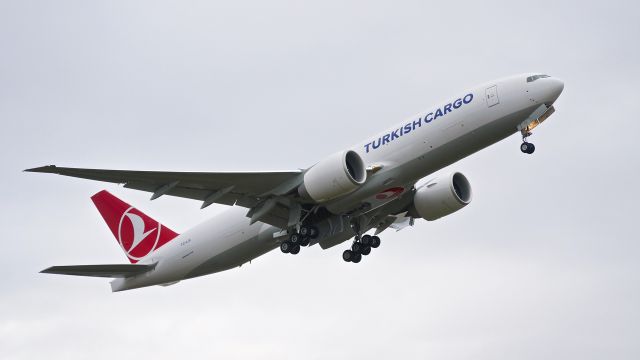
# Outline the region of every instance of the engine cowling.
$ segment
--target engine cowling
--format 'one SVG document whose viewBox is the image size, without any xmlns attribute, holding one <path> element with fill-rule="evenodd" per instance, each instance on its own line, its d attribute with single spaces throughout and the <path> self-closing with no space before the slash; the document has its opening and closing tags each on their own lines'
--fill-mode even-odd
<svg viewBox="0 0 640 360">
<path fill-rule="evenodd" d="M 442 177 L 436 178 L 430 181 L 416 191 L 413 201 L 413 206 L 417 215 L 429 221 L 435 220 L 459 210 L 469 204 L 472 199 L 472 192 L 470 184 L 468 180 L 462 173 L 454 172 Z"/>
<path fill-rule="evenodd" d="M 327 201 L 347 194 L 355 190 L 366 181 L 366 168 L 362 159 L 355 151 L 348 150 L 331 155 L 310 168 L 304 175 L 303 183 L 298 189 L 299 194 L 303 197 L 311 199 L 317 202 Z"/>
</svg>

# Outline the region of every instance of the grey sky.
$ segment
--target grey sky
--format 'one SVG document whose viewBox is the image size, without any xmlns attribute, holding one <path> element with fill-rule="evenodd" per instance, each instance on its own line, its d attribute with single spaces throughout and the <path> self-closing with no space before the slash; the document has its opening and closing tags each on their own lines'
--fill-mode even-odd
<svg viewBox="0 0 640 360">
<path fill-rule="evenodd" d="M 538 359 L 542 358 L 631 359 L 640 358 L 640 246 L 636 229 L 640 159 L 637 153 L 640 38 L 638 2 L 420 2 L 324 1 L 318 4 L 289 1 L 251 2 L 167 1 L 4 1 L 0 2 L 0 154 L 3 184 L 0 188 L 0 224 L 3 231 L 2 288 L 0 295 L 0 359 L 173 358 L 184 355 L 230 359 L 337 358 Z M 476 195 L 472 204 L 457 214 L 433 223 L 419 221 L 414 228 L 384 233 L 382 247 L 358 265 L 344 263 L 340 257 L 344 244 L 324 252 L 316 246 L 293 258 L 274 251 L 241 268 L 177 284 L 112 294 L 106 280 L 42 275 L 36 272 L 50 265 L 126 262 L 123 255 L 88 197 L 105 188 L 181 232 L 224 209 L 215 206 L 199 211 L 199 202 L 165 197 L 149 203 L 148 194 L 90 181 L 20 172 L 26 168 L 48 164 L 89 167 L 182 170 L 267 170 L 306 167 L 329 154 L 362 139 L 475 84 L 498 77 L 538 70 L 564 79 L 566 89 L 556 104 L 557 112 L 534 133 L 535 155 L 521 155 L 517 135 L 450 166 L 468 175 Z"/>
</svg>

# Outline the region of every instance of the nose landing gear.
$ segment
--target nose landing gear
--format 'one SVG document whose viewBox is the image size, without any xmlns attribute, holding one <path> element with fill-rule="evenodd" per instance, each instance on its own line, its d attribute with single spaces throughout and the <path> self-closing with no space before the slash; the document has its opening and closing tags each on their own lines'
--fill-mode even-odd
<svg viewBox="0 0 640 360">
<path fill-rule="evenodd" d="M 527 138 L 533 134 L 530 132 L 524 132 L 524 130 L 522 134 L 523 136 L 523 142 L 520 146 L 521 153 L 522 152 L 527 154 L 531 154 L 535 151 L 535 147 L 533 143 L 527 142 Z"/>
</svg>

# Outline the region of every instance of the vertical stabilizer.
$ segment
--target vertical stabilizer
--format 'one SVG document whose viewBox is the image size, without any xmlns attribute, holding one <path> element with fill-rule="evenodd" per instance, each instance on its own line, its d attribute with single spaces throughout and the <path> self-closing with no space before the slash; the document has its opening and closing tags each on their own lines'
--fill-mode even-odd
<svg viewBox="0 0 640 360">
<path fill-rule="evenodd" d="M 97 193 L 91 197 L 92 200 L 119 244 L 129 259 L 131 263 L 135 263 L 142 259 L 168 242 L 175 238 L 178 234 L 130 205 L 119 199 L 105 190 Z"/>
</svg>

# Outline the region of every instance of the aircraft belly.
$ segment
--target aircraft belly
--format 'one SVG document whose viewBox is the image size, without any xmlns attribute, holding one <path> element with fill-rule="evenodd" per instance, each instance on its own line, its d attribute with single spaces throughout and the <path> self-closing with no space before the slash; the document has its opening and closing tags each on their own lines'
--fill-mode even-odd
<svg viewBox="0 0 640 360">
<path fill-rule="evenodd" d="M 268 224 L 256 223 L 251 226 L 256 226 L 260 228 L 258 233 L 251 233 L 237 234 L 235 238 L 228 242 L 228 246 L 223 250 L 216 253 L 189 271 L 184 277 L 189 278 L 222 271 L 237 267 L 270 251 L 278 247 L 277 241 L 273 237 L 273 233 L 281 230 Z"/>
<path fill-rule="evenodd" d="M 452 140 L 432 149 L 422 158 L 416 159 L 411 163 L 404 166 L 401 172 L 417 180 L 427 175 L 435 172 L 464 158 L 509 136 L 517 132 L 515 126 L 521 119 L 526 118 L 533 109 L 525 109 L 486 123 L 472 129 Z"/>
<path fill-rule="evenodd" d="M 276 247 L 273 237 L 262 234 L 265 230 L 270 231 L 274 227 L 261 223 L 255 223 L 249 226 L 249 219 L 244 216 L 246 209 L 233 207 L 225 212 L 193 228 L 171 242 L 171 246 L 162 247 L 156 256 L 157 265 L 154 270 L 137 277 L 122 279 L 119 290 L 171 282 L 228 269 L 239 265 Z"/>
</svg>

